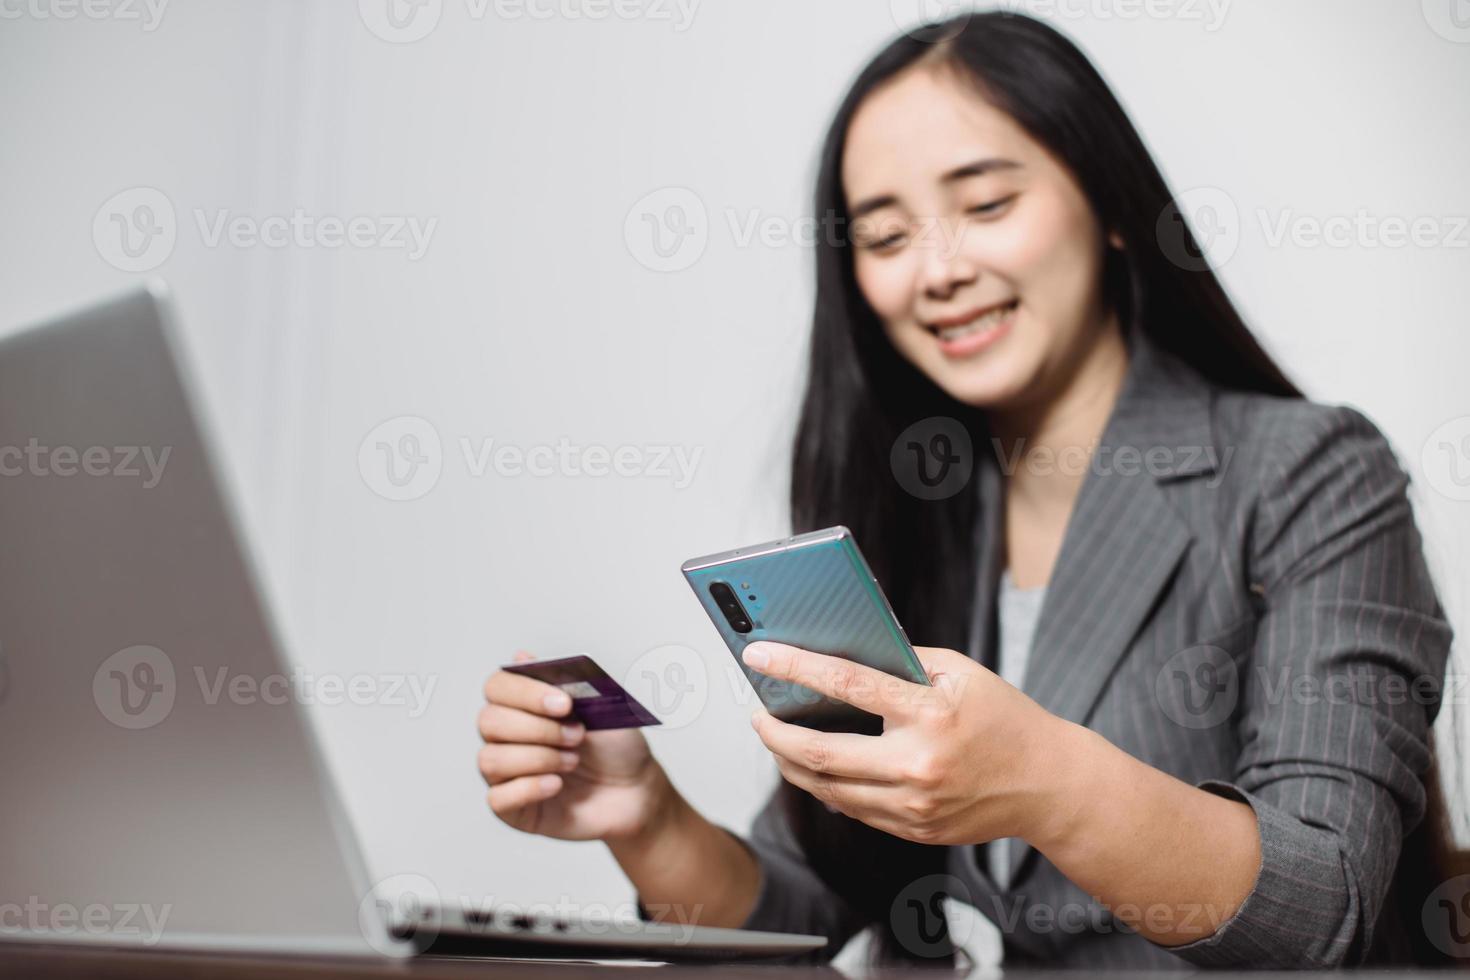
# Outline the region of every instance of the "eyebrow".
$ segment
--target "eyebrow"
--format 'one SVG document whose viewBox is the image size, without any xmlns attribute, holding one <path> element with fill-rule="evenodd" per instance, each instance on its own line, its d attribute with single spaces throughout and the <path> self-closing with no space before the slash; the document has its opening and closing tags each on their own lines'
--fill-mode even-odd
<svg viewBox="0 0 1470 980">
<path fill-rule="evenodd" d="M 970 177 L 983 175 L 991 171 L 1021 168 L 1021 164 L 1012 160 L 1001 158 L 983 158 L 953 169 L 941 175 L 940 183 L 950 183 Z M 897 197 L 891 194 L 883 194 L 863 200 L 850 209 L 850 218 L 855 219 L 876 210 L 897 204 Z"/>
</svg>

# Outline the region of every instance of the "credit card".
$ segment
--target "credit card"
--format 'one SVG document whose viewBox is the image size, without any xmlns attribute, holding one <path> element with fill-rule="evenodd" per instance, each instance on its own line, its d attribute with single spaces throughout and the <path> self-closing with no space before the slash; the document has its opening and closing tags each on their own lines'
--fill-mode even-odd
<svg viewBox="0 0 1470 980">
<path fill-rule="evenodd" d="M 537 679 L 563 689 L 572 699 L 572 712 L 590 731 L 659 725 L 660 721 L 587 655 L 579 655 L 553 660 L 510 663 L 504 666 L 505 670 Z"/>
</svg>

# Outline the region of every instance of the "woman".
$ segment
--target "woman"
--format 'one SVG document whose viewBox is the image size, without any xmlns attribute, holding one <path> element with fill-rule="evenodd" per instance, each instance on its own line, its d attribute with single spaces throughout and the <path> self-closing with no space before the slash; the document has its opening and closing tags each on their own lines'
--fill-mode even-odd
<svg viewBox="0 0 1470 980">
<path fill-rule="evenodd" d="M 865 924 L 877 923 L 881 960 L 950 960 L 954 946 L 938 901 L 944 894 L 975 906 L 1001 927 L 1007 965 L 1324 967 L 1429 955 L 1418 912 L 1436 878 L 1427 841 L 1442 829 L 1429 737 L 1451 637 L 1422 556 L 1401 470 L 1383 436 L 1356 411 L 1308 403 L 1253 339 L 1198 252 L 1138 134 L 1085 56 L 1056 32 L 1025 16 L 973 14 L 893 42 L 864 69 L 839 109 L 823 150 L 815 209 L 847 233 L 818 244 L 816 309 L 807 390 L 796 438 L 791 501 L 797 531 L 841 523 L 853 528 L 934 683 L 899 691 L 843 660 L 770 643 L 753 646 L 746 663 L 884 715 L 881 736 L 816 733 L 759 713 L 752 720 L 785 777 L 746 841 L 704 819 L 679 796 L 635 730 L 589 734 L 560 722 L 570 705 L 556 689 L 501 671 L 487 683 L 480 762 L 493 812 L 518 829 L 559 838 L 605 840 L 641 898 L 699 923 L 829 935 L 826 959 Z M 974 481 L 955 495 L 916 492 L 896 462 L 940 429 L 970 442 Z"/>
</svg>

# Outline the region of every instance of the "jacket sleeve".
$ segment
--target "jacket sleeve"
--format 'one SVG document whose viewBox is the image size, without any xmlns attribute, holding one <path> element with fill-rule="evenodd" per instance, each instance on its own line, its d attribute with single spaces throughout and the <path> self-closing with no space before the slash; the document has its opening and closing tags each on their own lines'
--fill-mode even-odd
<svg viewBox="0 0 1470 980">
<path fill-rule="evenodd" d="M 789 958 L 783 962 L 828 962 L 867 922 L 843 897 L 831 889 L 808 865 L 799 842 L 795 839 L 781 806 L 778 786 L 756 817 L 748 838 L 726 830 L 754 856 L 761 872 L 757 901 L 740 929 L 826 936 L 830 940 L 826 946 L 800 957 Z M 637 903 L 638 916 L 646 920 L 650 918 L 640 898 Z M 710 887 L 719 887 L 719 882 L 712 882 Z"/>
<path fill-rule="evenodd" d="M 1236 723 L 1240 749 L 1233 780 L 1204 782 L 1200 788 L 1249 804 L 1256 816 L 1262 852 L 1259 874 L 1246 900 L 1212 936 L 1171 950 L 1194 965 L 1328 969 L 1357 964 L 1366 953 L 1405 837 L 1424 816 L 1429 727 L 1436 713 L 1452 634 L 1432 586 L 1406 492 L 1408 480 L 1387 442 L 1368 420 L 1352 409 L 1315 407 L 1310 427 L 1295 426 L 1276 443 L 1249 526 L 1251 583 L 1263 600 L 1252 658 L 1241 668 Z"/>
</svg>

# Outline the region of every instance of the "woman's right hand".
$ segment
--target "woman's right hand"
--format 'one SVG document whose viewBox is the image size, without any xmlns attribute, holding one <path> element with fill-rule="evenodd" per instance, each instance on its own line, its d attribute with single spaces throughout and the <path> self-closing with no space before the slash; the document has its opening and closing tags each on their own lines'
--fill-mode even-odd
<svg viewBox="0 0 1470 980">
<path fill-rule="evenodd" d="M 554 685 L 501 669 L 487 680 L 484 691 L 487 704 L 479 714 L 479 731 L 485 744 L 479 751 L 479 769 L 489 788 L 488 801 L 493 812 L 504 822 L 521 831 L 566 840 L 619 840 L 633 837 L 646 830 L 670 800 L 673 790 L 638 728 L 590 732 L 570 714 L 571 698 Z M 535 660 L 529 653 L 517 652 L 517 663 Z"/>
</svg>

